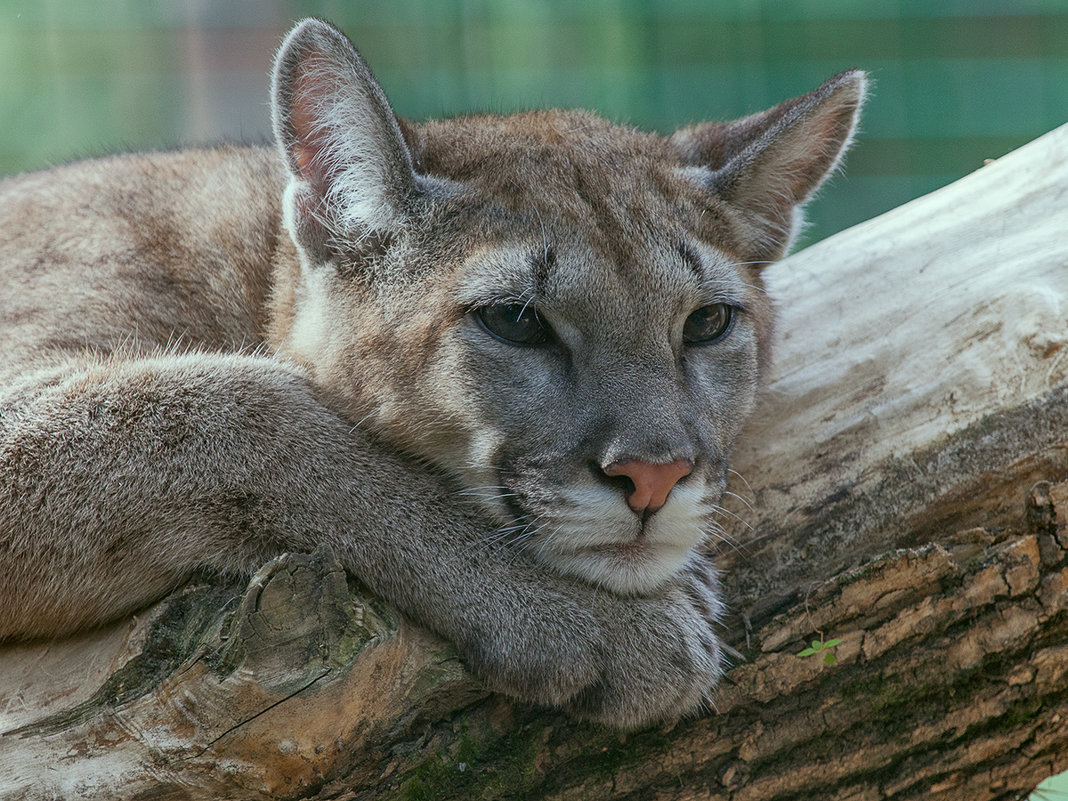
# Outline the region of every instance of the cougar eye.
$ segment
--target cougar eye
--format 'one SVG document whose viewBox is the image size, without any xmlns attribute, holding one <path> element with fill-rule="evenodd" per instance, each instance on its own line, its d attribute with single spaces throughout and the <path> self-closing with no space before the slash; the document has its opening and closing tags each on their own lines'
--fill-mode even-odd
<svg viewBox="0 0 1068 801">
<path fill-rule="evenodd" d="M 492 335 L 511 344 L 530 346 L 546 343 L 549 337 L 549 329 L 540 319 L 534 307 L 529 304 L 498 304 L 483 307 L 475 311 L 475 316 L 481 326 Z"/>
<path fill-rule="evenodd" d="M 698 309 L 689 315 L 684 324 L 683 331 L 683 341 L 687 344 L 694 345 L 709 344 L 723 337 L 729 330 L 734 318 L 734 307 L 724 303 L 716 303 Z"/>
</svg>

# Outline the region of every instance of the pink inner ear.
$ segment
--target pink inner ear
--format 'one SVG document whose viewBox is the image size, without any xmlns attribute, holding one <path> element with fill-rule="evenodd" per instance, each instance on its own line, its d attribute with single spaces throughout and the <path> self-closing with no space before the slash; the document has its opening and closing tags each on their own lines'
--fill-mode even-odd
<svg viewBox="0 0 1068 801">
<path fill-rule="evenodd" d="M 821 180 L 836 160 L 836 155 L 846 140 L 852 123 L 853 112 L 850 108 L 822 114 L 805 124 L 811 127 L 809 150 L 801 156 L 794 158 L 789 164 L 788 177 L 793 179 L 788 189 L 797 202 L 802 201 Z"/>
<path fill-rule="evenodd" d="M 292 154 L 300 175 L 311 183 L 319 194 L 324 193 L 332 177 L 328 170 L 329 159 L 324 152 L 328 142 L 326 128 L 315 114 L 323 105 L 321 98 L 324 93 L 321 83 L 310 76 L 317 73 L 321 76 L 323 72 L 314 59 L 310 59 L 301 65 L 301 73 L 295 82 L 290 111 L 290 123 L 295 141 L 292 147 Z"/>
</svg>

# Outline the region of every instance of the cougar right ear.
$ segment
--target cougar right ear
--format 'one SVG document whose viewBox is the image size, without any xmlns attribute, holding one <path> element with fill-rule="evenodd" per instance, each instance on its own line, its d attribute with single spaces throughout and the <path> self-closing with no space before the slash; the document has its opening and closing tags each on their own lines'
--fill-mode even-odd
<svg viewBox="0 0 1068 801">
<path fill-rule="evenodd" d="M 307 19 L 297 24 L 285 39 L 275 60 L 271 96 L 274 133 L 292 178 L 285 199 L 286 224 L 297 242 L 317 261 L 327 261 L 347 245 L 382 238 L 404 222 L 416 185 L 411 156 L 394 113 L 370 69 L 345 35 L 329 23 L 316 19 Z"/>
<path fill-rule="evenodd" d="M 866 92 L 867 78 L 862 71 L 852 70 L 837 75 L 809 93 L 759 113 L 729 123 L 705 123 L 677 130 L 670 139 L 686 162 L 701 169 L 704 185 L 742 213 L 749 226 L 754 250 L 748 256 L 755 260 L 774 260 L 785 254 L 801 224 L 801 207 L 838 164 L 853 135 Z"/>
</svg>

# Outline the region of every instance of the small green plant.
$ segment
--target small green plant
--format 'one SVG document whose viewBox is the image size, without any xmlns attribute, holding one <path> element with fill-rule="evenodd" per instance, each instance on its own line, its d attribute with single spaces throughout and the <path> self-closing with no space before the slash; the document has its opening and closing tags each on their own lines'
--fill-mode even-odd
<svg viewBox="0 0 1068 801">
<path fill-rule="evenodd" d="M 816 654 L 823 653 L 823 661 L 826 666 L 833 666 L 836 662 L 836 658 L 832 650 L 843 641 L 839 638 L 824 641 L 822 633 L 820 640 L 812 640 L 810 646 L 797 654 L 798 658 L 810 656 Z"/>
<path fill-rule="evenodd" d="M 810 647 L 798 653 L 797 657 L 802 658 L 817 654 L 823 653 L 823 661 L 826 666 L 833 666 L 837 662 L 833 649 L 843 641 L 840 637 L 825 641 L 824 632 L 814 624 L 809 607 L 809 598 L 814 586 L 806 593 L 804 601 L 805 613 L 813 632 L 819 634 L 819 640 L 812 640 Z"/>
</svg>

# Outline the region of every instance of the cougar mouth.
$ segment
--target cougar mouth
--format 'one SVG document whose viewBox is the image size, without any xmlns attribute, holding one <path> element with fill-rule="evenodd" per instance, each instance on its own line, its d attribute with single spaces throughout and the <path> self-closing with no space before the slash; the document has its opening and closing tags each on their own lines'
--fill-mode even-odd
<svg viewBox="0 0 1068 801">
<path fill-rule="evenodd" d="M 557 550 L 541 549 L 535 552 L 535 558 L 564 575 L 572 576 L 624 596 L 644 595 L 654 591 L 680 572 L 690 556 L 692 548 L 686 545 L 655 544 L 643 538 L 626 542 L 569 550 Z"/>
<path fill-rule="evenodd" d="M 640 536 L 630 541 L 618 543 L 588 549 L 590 553 L 604 560 L 609 569 L 614 566 L 633 569 L 643 566 L 652 567 L 666 556 L 664 552 L 669 549 L 650 543 L 646 537 Z"/>
<path fill-rule="evenodd" d="M 496 463 L 496 492 L 484 499 L 495 507 L 495 515 L 501 522 L 498 541 L 518 549 L 562 575 L 571 576 L 622 595 L 641 595 L 655 590 L 681 570 L 695 545 L 703 539 L 708 517 L 707 481 L 693 479 L 676 485 L 665 504 L 654 512 L 635 513 L 619 490 L 603 482 L 584 481 L 566 471 L 564 456 L 537 457 L 501 458 Z"/>
</svg>

